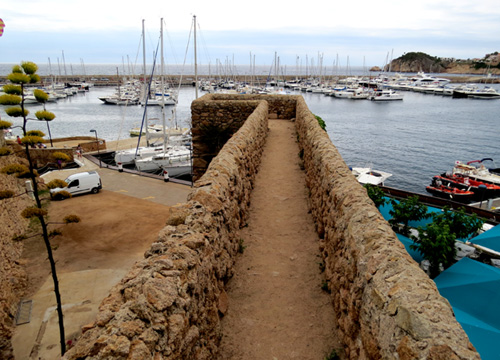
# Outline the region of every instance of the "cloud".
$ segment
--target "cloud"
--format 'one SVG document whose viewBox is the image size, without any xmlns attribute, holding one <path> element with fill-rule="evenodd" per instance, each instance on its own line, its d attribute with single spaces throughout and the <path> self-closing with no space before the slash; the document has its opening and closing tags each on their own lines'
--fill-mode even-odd
<svg viewBox="0 0 500 360">
<path fill-rule="evenodd" d="M 388 52 L 394 51 L 396 57 L 410 51 L 423 51 L 435 56 L 466 58 L 482 56 L 499 48 L 498 35 L 500 31 L 500 7 L 492 0 L 475 1 L 467 0 L 423 0 L 410 4 L 397 0 L 387 0 L 380 2 L 361 0 L 354 2 L 314 1 L 296 5 L 289 2 L 256 0 L 244 4 L 227 0 L 212 2 L 194 0 L 173 3 L 162 0 L 149 0 L 142 3 L 129 0 L 87 0 L 83 2 L 75 0 L 20 0 L 3 4 L 1 16 L 6 24 L 4 35 L 0 40 L 1 62 L 17 62 L 21 59 L 32 59 L 36 61 L 59 57 L 63 49 L 70 62 L 82 59 L 90 63 L 119 63 L 123 57 L 137 58 L 140 47 L 142 20 L 145 19 L 148 58 L 158 42 L 160 21 L 163 15 L 169 61 L 183 62 L 189 35 L 192 30 L 192 16 L 197 14 L 200 58 L 204 63 L 222 61 L 228 57 L 239 63 L 248 63 L 251 52 L 258 62 L 270 64 L 276 51 L 282 63 L 295 64 L 298 55 L 304 63 L 306 55 L 317 59 L 319 53 L 325 53 L 325 61 L 332 63 L 338 54 L 343 59 L 349 57 L 352 64 L 380 65 L 384 63 Z"/>
</svg>

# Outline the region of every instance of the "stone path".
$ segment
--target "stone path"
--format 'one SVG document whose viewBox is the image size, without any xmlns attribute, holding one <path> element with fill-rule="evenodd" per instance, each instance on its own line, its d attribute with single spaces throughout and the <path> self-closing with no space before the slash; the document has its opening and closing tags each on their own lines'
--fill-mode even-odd
<svg viewBox="0 0 500 360">
<path fill-rule="evenodd" d="M 324 359 L 340 346 L 335 334 L 335 320 L 329 295 L 320 289 L 324 278 L 320 268 L 321 259 L 318 246 L 318 239 L 311 216 L 308 212 L 307 195 L 303 172 L 298 165 L 300 161 L 294 123 L 281 120 L 271 120 L 269 135 L 264 152 L 262 162 L 252 195 L 250 214 L 247 227 L 239 234 L 244 242 L 245 250 L 236 263 L 235 275 L 228 284 L 229 309 L 222 321 L 223 335 L 220 359 L 267 359 L 271 360 L 292 359 Z"/>
</svg>

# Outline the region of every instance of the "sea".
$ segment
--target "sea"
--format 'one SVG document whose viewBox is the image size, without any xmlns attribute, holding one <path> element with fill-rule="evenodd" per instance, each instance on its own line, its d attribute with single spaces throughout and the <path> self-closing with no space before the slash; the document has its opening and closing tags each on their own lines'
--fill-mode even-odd
<svg viewBox="0 0 500 360">
<path fill-rule="evenodd" d="M 458 99 L 444 96 L 405 91 L 403 101 L 381 102 L 358 100 L 340 99 L 316 93 L 295 92 L 303 96 L 311 111 L 325 121 L 328 133 L 333 143 L 349 166 L 369 166 L 376 170 L 393 173 L 384 185 L 408 191 L 425 194 L 433 176 L 451 170 L 456 161 L 469 161 L 492 157 L 500 168 L 500 100 Z M 145 108 L 139 105 L 129 106 L 106 105 L 98 98 L 114 93 L 113 87 L 94 87 L 88 92 L 80 93 L 57 102 L 45 104 L 47 109 L 55 114 L 56 118 L 49 125 L 52 138 L 71 136 L 94 136 L 96 131 L 99 137 L 108 141 L 129 138 L 129 130 L 141 124 Z M 190 127 L 190 106 L 196 95 L 194 86 L 180 87 L 178 106 L 166 107 L 165 117 L 180 127 Z M 29 122 L 29 129 L 39 129 L 48 134 L 47 124 L 34 120 Z M 148 107 L 147 117 L 161 119 L 162 115 L 160 107 Z M 21 126 L 20 120 L 8 117 L 0 107 L 0 117 Z M 42 105 L 28 105 L 29 113 L 42 109 Z M 96 74 L 113 74 L 107 65 L 108 73 L 98 69 Z M 500 91 L 500 84 L 490 85 Z M 197 96 L 203 96 L 203 92 L 199 91 Z M 13 133 L 19 132 L 18 127 Z"/>
</svg>

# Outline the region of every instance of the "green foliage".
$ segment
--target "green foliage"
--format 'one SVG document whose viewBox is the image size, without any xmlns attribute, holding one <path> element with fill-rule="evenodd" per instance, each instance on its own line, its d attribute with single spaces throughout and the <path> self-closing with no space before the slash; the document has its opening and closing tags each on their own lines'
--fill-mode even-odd
<svg viewBox="0 0 500 360">
<path fill-rule="evenodd" d="M 322 118 L 320 116 L 314 115 L 318 122 L 318 123 L 323 130 L 326 131 L 326 124 Z"/>
<path fill-rule="evenodd" d="M 20 164 L 10 164 L 5 166 L 0 170 L 0 172 L 5 174 L 10 175 L 18 173 L 22 173 L 30 170 L 25 166 Z"/>
<path fill-rule="evenodd" d="M 47 186 L 49 189 L 62 188 L 66 187 L 68 184 L 64 181 L 60 179 L 53 179 L 55 180 L 51 180 L 47 185 Z"/>
<path fill-rule="evenodd" d="M 7 75 L 8 80 L 15 84 L 27 84 L 31 83 L 31 79 L 30 76 L 22 73 L 12 73 Z"/>
<path fill-rule="evenodd" d="M 430 264 L 430 277 L 433 278 L 439 274 L 441 264 L 445 270 L 455 262 L 456 253 L 455 240 L 455 235 L 451 232 L 448 224 L 442 225 L 432 222 L 424 229 L 420 227 L 418 229 L 419 234 L 418 237 L 412 236 L 412 240 L 414 240 L 416 244 L 411 244 L 410 248 L 414 250 L 419 251 Z"/>
<path fill-rule="evenodd" d="M 57 193 L 52 194 L 52 199 L 55 200 L 62 200 L 73 197 L 72 196 L 71 193 L 68 192 L 63 190 L 64 191 L 55 192 Z"/>
<path fill-rule="evenodd" d="M 2 147 L 1 149 L 0 147 L 0 156 L 7 156 L 11 154 L 12 154 L 12 150 L 10 148 L 6 147 Z"/>
<path fill-rule="evenodd" d="M 5 94 L 0 96 L 0 104 L 3 105 L 10 105 L 10 106 L 14 105 L 18 105 L 21 103 L 22 99 L 19 95 L 13 94 Z"/>
<path fill-rule="evenodd" d="M 441 213 L 433 213 L 433 222 L 429 224 L 424 228 L 418 227 L 418 237 L 412 236 L 411 238 L 416 244 L 409 245 L 411 248 L 421 253 L 430 264 L 430 275 L 432 279 L 439 274 L 441 268 L 446 269 L 454 263 L 456 258 L 456 248 L 455 243 L 457 239 L 467 239 L 477 232 L 483 226 L 483 221 L 478 219 L 476 215 L 467 215 L 462 207 L 457 211 L 452 211 L 446 206 Z"/>
<path fill-rule="evenodd" d="M 400 57 L 399 60 L 402 60 L 408 62 L 418 61 L 425 60 L 431 60 L 435 62 L 439 62 L 441 61 L 439 58 L 431 56 L 425 53 L 421 52 L 408 52 Z"/>
<path fill-rule="evenodd" d="M 23 70 L 21 66 L 19 65 L 14 65 L 12 68 L 12 73 L 23 73 Z"/>
<path fill-rule="evenodd" d="M 391 203 L 393 209 L 388 212 L 392 218 L 388 221 L 394 228 L 398 228 L 401 223 L 404 227 L 398 231 L 403 235 L 408 236 L 410 232 L 410 229 L 408 225 L 409 221 L 418 221 L 430 217 L 427 213 L 428 209 L 426 205 L 421 204 L 417 196 L 413 196 L 406 199 L 400 200 L 399 203 L 392 198 Z"/>
<path fill-rule="evenodd" d="M 378 208 L 386 203 L 385 193 L 377 186 L 370 184 L 365 184 L 364 186 L 370 199 L 374 202 L 375 206 Z"/>
<path fill-rule="evenodd" d="M 56 117 L 54 113 L 44 110 L 40 110 L 35 113 L 35 115 L 39 121 L 40 120 L 50 121 L 52 120 Z"/>
<path fill-rule="evenodd" d="M 11 127 L 12 125 L 12 123 L 8 121 L 6 121 L 0 120 L 0 130 L 7 129 Z"/>
<path fill-rule="evenodd" d="M 56 160 L 66 161 L 70 161 L 71 160 L 70 156 L 62 152 L 55 152 L 52 154 L 52 158 L 54 158 Z"/>
<path fill-rule="evenodd" d="M 43 103 L 47 102 L 49 98 L 49 95 L 45 92 L 44 91 L 39 89 L 35 89 L 33 92 L 33 94 L 38 102 Z"/>
<path fill-rule="evenodd" d="M 30 219 L 36 217 L 42 217 L 47 215 L 47 211 L 43 209 L 36 207 L 28 207 L 21 212 L 21 216 L 27 219 Z"/>
<path fill-rule="evenodd" d="M 62 220 L 66 223 L 64 224 L 77 223 L 78 223 L 82 220 L 76 215 L 72 214 L 73 215 L 68 215 Z"/>
<path fill-rule="evenodd" d="M 14 197 L 15 193 L 13 191 L 9 190 L 0 190 L 0 200 L 1 200 Z"/>
<path fill-rule="evenodd" d="M 29 130 L 31 131 L 27 131 L 26 135 L 31 136 L 36 136 L 42 138 L 45 136 L 45 133 L 41 132 L 43 131 L 37 130 Z"/>
<path fill-rule="evenodd" d="M 22 94 L 22 90 L 20 86 L 18 85 L 11 84 L 7 84 L 3 86 L 3 89 L 6 94 L 14 95 L 18 95 L 21 96 Z"/>
<path fill-rule="evenodd" d="M 442 213 L 437 214 L 433 214 L 433 221 L 440 226 L 448 225 L 451 231 L 455 236 L 456 239 L 462 239 L 467 240 L 478 232 L 484 224 L 483 220 L 477 218 L 476 214 L 470 215 L 466 214 L 464 208 L 460 208 L 459 210 L 455 211 L 451 211 L 448 207 L 444 207 Z"/>
<path fill-rule="evenodd" d="M 41 79 L 39 75 L 37 74 L 33 74 L 29 75 L 30 79 L 30 83 L 32 83 L 32 84 L 40 82 Z"/>
<path fill-rule="evenodd" d="M 14 117 L 27 117 L 29 113 L 29 111 L 25 109 L 24 108 L 24 112 L 21 108 L 16 106 L 17 107 L 12 107 L 5 109 L 5 111 L 9 116 Z"/>
<path fill-rule="evenodd" d="M 33 135 L 28 135 L 21 138 L 21 140 L 22 144 L 27 145 L 35 145 L 39 143 L 43 142 L 43 138 L 39 136 Z"/>
<path fill-rule="evenodd" d="M 35 74 L 38 69 L 38 67 L 34 62 L 28 61 L 23 61 L 21 64 L 21 66 L 25 74 L 31 75 Z"/>
</svg>

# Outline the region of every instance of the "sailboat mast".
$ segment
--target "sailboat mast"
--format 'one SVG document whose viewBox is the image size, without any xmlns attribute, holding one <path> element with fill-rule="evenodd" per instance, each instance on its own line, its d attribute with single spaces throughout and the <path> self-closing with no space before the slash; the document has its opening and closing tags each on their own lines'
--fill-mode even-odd
<svg viewBox="0 0 500 360">
<path fill-rule="evenodd" d="M 161 97 L 161 107 L 162 119 L 163 137 L 163 141 L 164 151 L 166 150 L 167 138 L 166 130 L 165 111 L 164 94 L 165 96 L 164 74 L 164 55 L 163 32 L 163 18 L 161 18 L 160 34 L 161 50 L 161 67 L 160 71 L 161 71 L 160 75 Z"/>
<path fill-rule="evenodd" d="M 143 52 L 143 75 L 144 87 L 143 85 L 144 91 L 144 100 L 143 98 L 145 108 L 144 111 L 144 118 L 146 121 L 146 126 L 145 130 L 146 138 L 146 142 L 148 147 L 150 146 L 149 141 L 149 132 L 147 113 L 147 103 L 148 91 L 147 86 L 146 65 L 146 56 L 145 35 L 145 21 L 143 18 L 142 22 Z"/>
<path fill-rule="evenodd" d="M 197 61 L 197 52 L 196 33 L 196 15 L 193 16 L 194 34 L 194 58 L 195 62 L 194 66 L 195 72 L 195 99 L 199 98 L 198 97 L 198 80 Z"/>
</svg>

